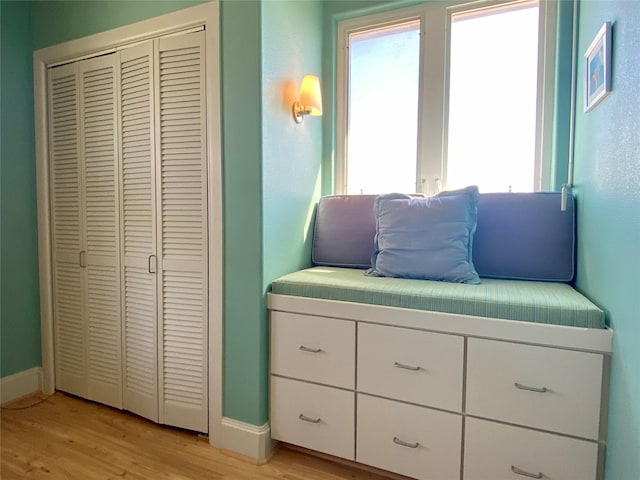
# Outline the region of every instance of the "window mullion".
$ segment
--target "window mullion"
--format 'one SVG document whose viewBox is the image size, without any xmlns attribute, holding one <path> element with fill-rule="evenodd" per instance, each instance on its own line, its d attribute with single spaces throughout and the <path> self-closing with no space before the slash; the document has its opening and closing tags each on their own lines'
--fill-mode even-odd
<svg viewBox="0 0 640 480">
<path fill-rule="evenodd" d="M 443 151 L 444 145 L 444 130 L 445 86 L 446 8 L 443 3 L 425 4 L 423 16 L 421 59 L 421 82 L 418 151 L 418 173 L 417 180 L 419 191 L 429 195 L 436 194 L 443 183 L 443 177 L 445 172 Z"/>
</svg>

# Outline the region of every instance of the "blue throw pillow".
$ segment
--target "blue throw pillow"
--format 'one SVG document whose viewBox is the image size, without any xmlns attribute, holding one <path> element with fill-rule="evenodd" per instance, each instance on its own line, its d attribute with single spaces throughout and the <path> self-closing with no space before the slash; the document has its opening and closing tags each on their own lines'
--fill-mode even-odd
<svg viewBox="0 0 640 480">
<path fill-rule="evenodd" d="M 474 284 L 481 282 L 472 262 L 472 245 L 477 221 L 478 187 L 472 186 L 461 190 L 444 192 L 430 198 L 414 198 L 400 194 L 390 194 L 377 197 L 374 204 L 374 212 L 376 219 L 375 251 L 372 257 L 372 266 L 366 275 L 434 280 Z"/>
</svg>

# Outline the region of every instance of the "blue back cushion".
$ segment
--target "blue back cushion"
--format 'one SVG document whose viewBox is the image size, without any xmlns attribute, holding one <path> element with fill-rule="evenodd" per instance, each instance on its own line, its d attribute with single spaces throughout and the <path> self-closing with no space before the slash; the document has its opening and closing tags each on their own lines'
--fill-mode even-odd
<svg viewBox="0 0 640 480">
<path fill-rule="evenodd" d="M 492 193 L 479 196 L 477 225 L 473 245 L 473 264 L 480 277 L 563 282 L 570 282 L 574 277 L 575 219 L 575 208 L 573 198 L 569 197 L 566 211 L 560 211 L 560 193 Z M 375 195 L 335 195 L 321 198 L 317 210 L 313 246 L 312 261 L 314 265 L 320 265 L 359 268 L 365 269 L 371 266 L 376 228 L 374 209 Z"/>
<path fill-rule="evenodd" d="M 371 257 L 373 253 L 376 222 L 373 206 L 377 195 L 335 195 L 321 198 L 317 207 L 312 252 L 312 261 L 314 265 L 359 268 L 369 268 L 371 264 Z"/>
<path fill-rule="evenodd" d="M 474 265 L 481 276 L 493 278 L 569 282 L 573 280 L 574 275 L 575 221 L 574 202 L 573 197 L 569 197 L 566 210 L 560 211 L 561 198 L 559 193 L 532 193 L 528 194 L 508 193 L 481 194 L 478 209 L 478 219 L 476 232 L 474 237 L 473 256 Z"/>
</svg>

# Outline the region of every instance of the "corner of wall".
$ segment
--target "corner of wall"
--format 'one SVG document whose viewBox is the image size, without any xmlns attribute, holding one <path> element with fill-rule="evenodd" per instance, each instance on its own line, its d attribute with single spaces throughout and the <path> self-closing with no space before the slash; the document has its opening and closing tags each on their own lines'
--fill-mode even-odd
<svg viewBox="0 0 640 480">
<path fill-rule="evenodd" d="M 275 441 L 271 440 L 269 422 L 261 426 L 256 426 L 229 418 L 223 417 L 220 423 L 215 429 L 210 438 L 211 445 L 226 451 L 233 455 L 239 455 L 259 464 L 267 461 L 270 457 L 275 446 Z"/>
<path fill-rule="evenodd" d="M 0 378 L 0 404 L 4 404 L 28 395 L 42 391 L 42 372 L 41 367 L 35 367 L 4 377 Z"/>
</svg>

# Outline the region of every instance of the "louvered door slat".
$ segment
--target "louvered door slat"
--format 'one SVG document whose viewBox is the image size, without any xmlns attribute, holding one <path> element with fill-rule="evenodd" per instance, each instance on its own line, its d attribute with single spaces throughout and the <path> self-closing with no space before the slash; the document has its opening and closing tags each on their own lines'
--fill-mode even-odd
<svg viewBox="0 0 640 480">
<path fill-rule="evenodd" d="M 79 396 L 86 396 L 86 351 L 83 303 L 85 284 L 80 266 L 80 253 L 83 248 L 81 204 L 81 169 L 80 165 L 78 72 L 76 64 L 49 69 L 49 139 L 51 190 L 51 208 L 53 247 L 53 273 L 56 379 L 56 388 Z"/>
<path fill-rule="evenodd" d="M 160 160 L 157 187 L 160 194 L 158 205 L 162 283 L 160 289 L 161 352 L 160 393 L 160 422 L 198 431 L 208 431 L 207 334 L 207 241 L 205 111 L 204 80 L 204 31 L 192 34 L 157 40 L 158 88 L 156 95 L 156 110 L 159 115 L 156 145 Z"/>
<path fill-rule="evenodd" d="M 79 265 L 60 261 L 55 264 L 55 303 L 54 312 L 56 323 L 56 388 L 66 392 L 81 396 L 86 396 L 85 343 L 82 306 L 80 300 L 80 293 L 82 289 L 81 273 Z"/>
<path fill-rule="evenodd" d="M 148 258 L 156 254 L 154 142 L 153 93 L 153 45 L 152 41 L 120 51 L 121 114 L 122 202 L 124 265 L 124 408 L 157 422 L 158 418 L 158 393 L 157 366 L 158 362 L 157 333 L 156 274 L 149 272 L 149 262 L 155 265 L 154 257 Z"/>
<path fill-rule="evenodd" d="M 117 74 L 116 55 L 112 54 L 79 62 L 81 100 L 80 104 L 85 210 L 87 264 L 86 271 L 87 299 L 86 303 L 87 321 L 87 348 L 88 398 L 122 409 L 120 290 L 118 176 L 117 137 Z"/>
<path fill-rule="evenodd" d="M 59 67 L 50 71 L 51 147 L 52 207 L 54 247 L 60 253 L 69 253 L 75 255 L 81 250 L 79 189 L 78 122 L 77 106 L 78 102 L 76 72 L 75 66 L 71 65 L 64 67 Z M 57 220 L 65 220 L 62 224 Z"/>
</svg>

